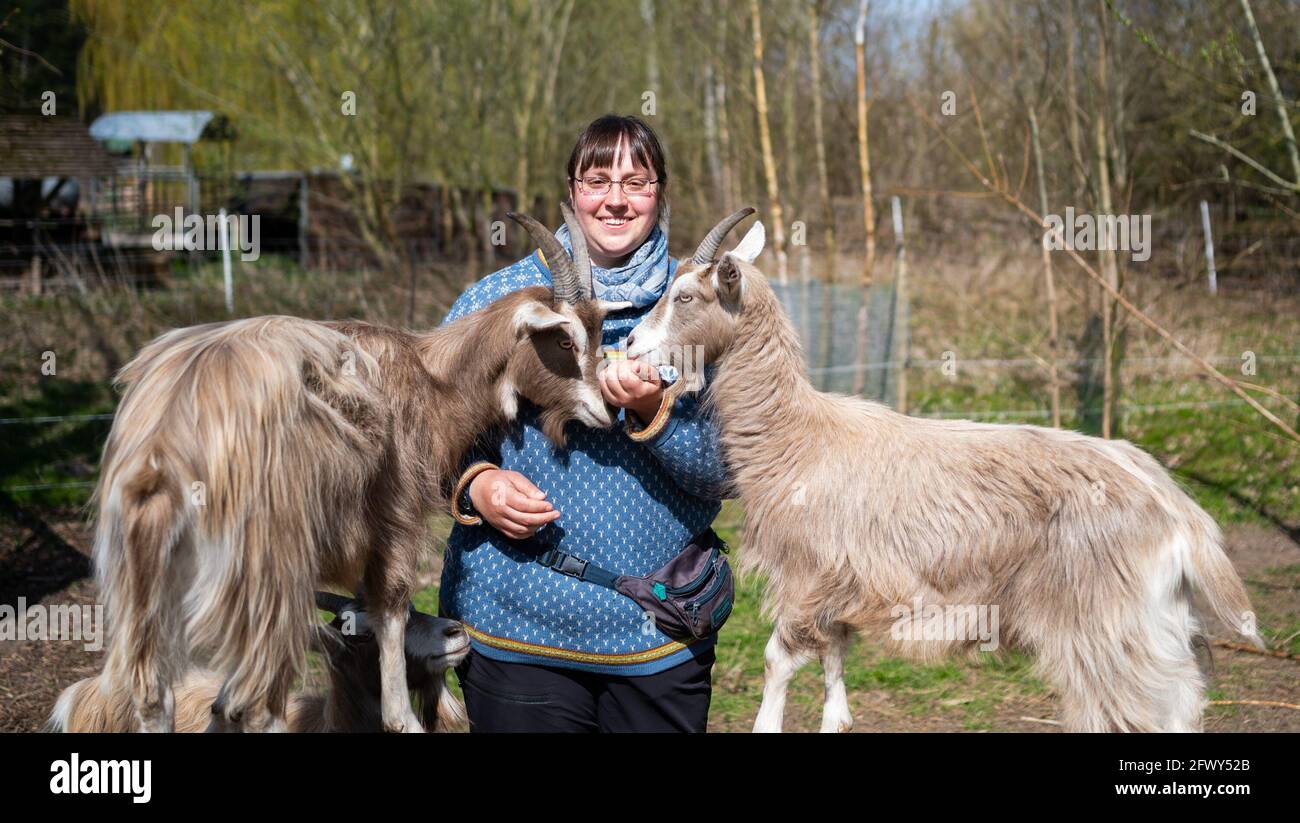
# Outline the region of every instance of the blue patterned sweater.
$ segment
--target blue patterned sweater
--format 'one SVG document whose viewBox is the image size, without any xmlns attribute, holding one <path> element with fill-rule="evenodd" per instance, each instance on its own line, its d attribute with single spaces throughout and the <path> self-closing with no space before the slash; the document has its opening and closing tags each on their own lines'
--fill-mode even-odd
<svg viewBox="0 0 1300 823">
<path fill-rule="evenodd" d="M 637 444 L 625 434 L 623 409 L 613 429 L 595 430 L 570 421 L 567 448 L 558 451 L 539 430 L 536 408 L 522 399 L 518 419 L 499 437 L 479 445 L 461 467 L 482 459 L 521 473 L 543 490 L 562 517 L 538 530 L 536 540 L 620 574 L 643 576 L 668 562 L 715 519 L 729 484 L 713 419 L 703 413 L 696 393 L 687 393 L 677 400 L 667 426 L 653 439 Z M 558 573 L 535 562 L 537 544 L 511 541 L 486 522 L 478 526 L 454 525 L 445 552 L 439 597 L 443 613 L 464 623 L 475 651 L 495 660 L 549 665 L 613 675 L 647 675 L 666 670 L 713 647 L 716 635 L 685 646 L 660 632 L 634 601 L 614 591 Z M 444 323 L 476 310 L 513 291 L 536 285 L 551 285 L 550 273 L 536 253 L 471 285 L 455 302 Z M 617 346 L 653 306 L 611 312 L 604 321 L 601 345 Z"/>
</svg>

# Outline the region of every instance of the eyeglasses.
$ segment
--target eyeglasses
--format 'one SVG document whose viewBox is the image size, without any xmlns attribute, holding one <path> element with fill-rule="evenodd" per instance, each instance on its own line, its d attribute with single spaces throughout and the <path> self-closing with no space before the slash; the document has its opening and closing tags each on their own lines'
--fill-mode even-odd
<svg viewBox="0 0 1300 823">
<path fill-rule="evenodd" d="M 624 193 L 629 196 L 649 196 L 652 192 L 651 186 L 659 181 L 636 177 L 618 181 L 614 181 L 602 176 L 589 176 L 581 178 L 570 178 L 579 184 L 579 188 L 582 194 L 593 196 L 602 196 L 608 194 L 611 190 L 613 185 L 620 185 Z"/>
</svg>

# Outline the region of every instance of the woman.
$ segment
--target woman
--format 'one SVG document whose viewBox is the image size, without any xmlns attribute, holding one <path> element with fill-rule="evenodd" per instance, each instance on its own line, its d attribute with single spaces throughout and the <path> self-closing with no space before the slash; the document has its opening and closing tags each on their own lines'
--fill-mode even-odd
<svg viewBox="0 0 1300 823">
<path fill-rule="evenodd" d="M 637 603 L 623 595 L 535 563 L 541 547 L 554 547 L 619 574 L 646 575 L 672 559 L 716 518 L 727 482 L 714 426 L 690 393 L 675 402 L 661 431 L 638 443 L 628 436 L 659 416 L 665 388 L 653 366 L 616 359 L 600 375 L 605 400 L 622 410 L 613 430 L 594 430 L 570 423 L 568 448 L 557 452 L 543 436 L 529 405 L 499 441 L 485 444 L 473 456 L 458 485 L 457 518 L 447 545 L 440 594 L 443 613 L 462 621 L 471 637 L 473 650 L 458 671 L 472 728 L 477 731 L 705 731 L 716 635 L 685 645 L 660 632 Z M 578 139 L 568 162 L 569 195 L 590 249 L 596 298 L 631 302 L 633 307 L 610 313 L 603 324 L 602 346 L 617 346 L 663 294 L 675 270 L 658 217 L 667 208 L 665 155 L 655 133 L 638 118 L 607 115 L 591 123 Z M 551 283 L 544 261 L 536 253 L 475 283 L 455 302 L 444 323 L 478 309 L 516 289 Z M 556 235 L 570 249 L 567 228 Z"/>
</svg>

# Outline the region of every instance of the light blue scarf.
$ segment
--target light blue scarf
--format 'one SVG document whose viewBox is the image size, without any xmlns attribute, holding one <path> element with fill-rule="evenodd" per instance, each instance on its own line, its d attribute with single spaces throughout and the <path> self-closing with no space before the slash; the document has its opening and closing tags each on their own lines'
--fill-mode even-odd
<svg viewBox="0 0 1300 823">
<path fill-rule="evenodd" d="M 670 275 L 670 262 L 666 235 L 657 224 L 649 236 L 624 265 L 611 269 L 592 265 L 593 283 L 596 298 L 611 301 L 630 301 L 636 308 L 653 305 L 663 293 Z M 567 251 L 572 251 L 568 228 L 565 224 L 556 232 L 556 236 Z"/>
</svg>

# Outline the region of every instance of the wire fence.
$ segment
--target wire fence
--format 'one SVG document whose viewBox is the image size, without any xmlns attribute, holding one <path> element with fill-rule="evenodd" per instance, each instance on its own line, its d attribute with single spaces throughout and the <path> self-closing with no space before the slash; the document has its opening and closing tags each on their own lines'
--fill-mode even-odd
<svg viewBox="0 0 1300 823">
<path fill-rule="evenodd" d="M 1050 410 L 1037 408 L 1005 410 L 956 410 L 929 412 L 913 412 L 912 416 L 933 419 L 986 421 L 1028 419 L 1045 419 L 1050 417 Z M 1122 403 L 1117 407 L 1123 415 L 1174 411 L 1199 410 L 1248 406 L 1241 398 L 1216 400 L 1141 404 Z M 0 425 L 46 424 L 113 420 L 113 414 L 46 416 L 37 417 L 0 419 Z M 96 481 L 70 481 L 68 482 L 34 483 L 0 487 L 0 491 L 10 493 L 93 487 Z M 1262 405 L 1271 406 L 1285 401 L 1272 397 L 1257 398 Z M 1062 409 L 1063 416 L 1079 415 L 1083 409 Z M 1147 358 L 1160 361 L 1173 360 L 1178 358 Z M 894 364 L 876 364 L 884 367 Z M 1300 358 L 1283 358 L 1292 361 Z"/>
<path fill-rule="evenodd" d="M 806 371 L 817 388 L 826 391 L 857 395 L 890 403 L 894 402 L 899 372 L 938 368 L 956 368 L 948 377 L 975 370 L 1043 370 L 1049 364 L 1042 358 L 960 358 L 946 351 L 943 358 L 908 358 L 910 332 L 908 306 L 899 304 L 893 283 L 876 284 L 867 289 L 854 286 L 827 285 L 819 281 L 807 280 L 786 285 L 773 285 L 801 339 L 807 360 Z M 1048 408 L 990 409 L 933 409 L 922 406 L 909 409 L 917 417 L 982 421 L 1047 420 L 1052 415 Z M 107 423 L 115 418 L 113 413 L 83 413 L 77 414 L 0 417 L 0 431 L 26 429 L 63 424 Z M 1123 415 L 1238 407 L 1247 405 L 1242 399 L 1228 399 L 1118 404 L 1117 412 Z M 37 482 L 40 477 L 59 476 L 59 465 L 27 466 L 36 474 L 30 481 L 0 488 L 5 493 L 49 491 L 92 487 L 95 481 Z M 1193 370 L 1195 364 L 1181 356 L 1123 357 L 1122 369 Z M 1067 357 L 1055 361 L 1062 370 L 1102 366 L 1103 358 Z M 1253 354 L 1256 364 L 1300 364 L 1300 354 Z M 1061 410 L 1064 418 L 1079 420 L 1097 409 L 1085 403 Z M 1242 355 L 1206 356 L 1208 363 L 1234 367 L 1242 363 Z M 1285 401 L 1275 397 L 1260 397 L 1259 402 L 1269 405 Z M 865 342 L 859 341 L 864 311 L 867 331 Z M 42 462 L 59 455 L 39 452 L 36 458 Z M 88 452 L 83 450 L 78 456 L 84 465 Z"/>
</svg>

